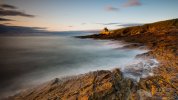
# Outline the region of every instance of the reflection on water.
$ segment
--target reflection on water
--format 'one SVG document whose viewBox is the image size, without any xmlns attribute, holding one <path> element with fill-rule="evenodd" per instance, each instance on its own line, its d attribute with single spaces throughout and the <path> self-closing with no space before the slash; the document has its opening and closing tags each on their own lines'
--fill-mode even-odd
<svg viewBox="0 0 178 100">
<path fill-rule="evenodd" d="M 123 44 L 117 41 L 96 40 L 84 39 L 85 40 L 75 38 L 55 36 L 26 36 L 16 37 L 0 37 L 0 68 L 0 91 L 1 95 L 5 95 L 18 90 L 22 88 L 30 86 L 33 84 L 38 84 L 42 82 L 50 80 L 56 77 L 60 77 L 79 74 L 101 69 L 112 69 L 116 67 L 123 68 L 127 64 L 133 61 L 135 56 L 146 51 L 141 50 L 134 50 L 114 49 L 123 46 Z"/>
</svg>

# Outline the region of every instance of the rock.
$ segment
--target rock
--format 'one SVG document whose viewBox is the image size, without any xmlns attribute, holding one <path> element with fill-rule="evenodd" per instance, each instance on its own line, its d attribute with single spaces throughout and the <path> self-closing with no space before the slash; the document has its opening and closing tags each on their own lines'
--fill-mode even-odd
<svg viewBox="0 0 178 100">
<path fill-rule="evenodd" d="M 132 45 L 128 45 L 123 48 L 136 48 L 140 47 L 140 44 L 144 44 L 149 51 L 143 54 L 137 55 L 136 58 L 147 59 L 157 59 L 159 62 L 159 67 L 155 67 L 153 70 L 154 75 L 157 75 L 150 78 L 146 78 L 141 80 L 135 88 L 140 88 L 144 90 L 149 90 L 152 94 L 154 99 L 165 99 L 163 98 L 174 100 L 178 97 L 175 96 L 175 93 L 177 96 L 178 92 L 178 80 L 177 76 L 178 72 L 178 22 L 178 18 L 175 19 L 157 22 L 140 26 L 138 26 L 123 28 L 115 30 L 113 30 L 111 34 L 106 35 L 100 34 L 97 35 L 83 36 L 88 38 L 103 39 L 111 39 L 128 42 Z M 142 70 L 136 70 L 131 68 L 126 71 L 129 72 L 133 72 L 137 72 L 136 75 L 141 75 Z M 131 93 L 133 97 L 139 97 L 135 95 L 138 93 Z M 169 88 L 170 88 L 169 92 L 164 92 Z M 150 70 L 148 69 L 144 71 L 148 72 Z M 161 78 L 156 77 L 161 75 Z M 128 75 L 128 73 L 125 74 Z"/>
<path fill-rule="evenodd" d="M 130 98 L 131 90 L 133 87 L 133 82 L 132 80 L 123 78 L 121 71 L 118 69 L 116 69 L 112 71 L 104 71 L 106 70 L 97 71 L 85 74 L 86 75 L 80 75 L 73 78 L 65 81 L 63 82 L 59 82 L 59 79 L 57 78 L 51 82 L 53 84 L 47 84 L 46 86 L 42 87 L 39 86 L 39 87 L 33 89 L 31 93 L 27 92 L 23 92 L 14 96 L 9 99 L 13 100 L 33 100 L 31 99 L 40 100 L 47 100 L 47 98 L 54 100 L 54 99 L 71 100 L 77 100 L 75 99 L 83 100 L 94 99 L 94 100 L 106 99 L 110 99 L 112 98 L 113 100 L 118 99 L 126 99 Z"/>
<path fill-rule="evenodd" d="M 162 98 L 173 99 L 177 98 L 177 88 L 163 77 L 161 76 L 154 76 L 146 78 L 142 78 L 138 83 L 136 83 L 132 80 L 127 78 L 124 78 L 122 73 L 119 69 L 115 69 L 112 71 L 104 70 L 91 72 L 83 75 L 75 76 L 74 77 L 59 81 L 58 77 L 54 80 L 45 84 L 32 89 L 30 89 L 24 92 L 22 92 L 14 96 L 8 98 L 8 100 L 77 100 L 75 99 L 82 100 L 127 100 L 132 99 L 136 100 L 141 99 L 155 99 Z"/>
</svg>

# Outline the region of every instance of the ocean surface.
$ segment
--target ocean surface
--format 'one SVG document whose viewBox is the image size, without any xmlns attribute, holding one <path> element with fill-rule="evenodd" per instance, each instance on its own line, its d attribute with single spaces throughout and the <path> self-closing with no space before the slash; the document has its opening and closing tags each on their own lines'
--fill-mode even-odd
<svg viewBox="0 0 178 100">
<path fill-rule="evenodd" d="M 74 75 L 76 75 L 98 70 L 110 70 L 115 68 L 119 68 L 125 71 L 127 77 L 135 76 L 132 71 L 128 70 L 131 66 L 139 63 L 140 65 L 140 60 L 136 60 L 135 57 L 138 54 L 142 54 L 148 50 L 130 49 L 121 49 L 125 45 L 121 42 L 117 41 L 105 40 L 81 39 L 70 36 L 65 36 L 56 35 L 52 36 L 0 36 L 0 44 L 1 42 L 0 48 L 0 97 L 12 95 L 22 89 L 48 81 L 53 79 L 57 77 L 64 77 Z M 140 66 L 144 66 L 142 62 Z"/>
</svg>

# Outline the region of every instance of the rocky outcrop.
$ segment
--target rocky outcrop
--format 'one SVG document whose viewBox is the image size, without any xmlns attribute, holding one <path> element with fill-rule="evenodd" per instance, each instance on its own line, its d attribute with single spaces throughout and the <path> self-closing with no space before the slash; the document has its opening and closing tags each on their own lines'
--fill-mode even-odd
<svg viewBox="0 0 178 100">
<path fill-rule="evenodd" d="M 134 81 L 130 79 L 126 78 L 123 77 L 123 75 L 119 69 L 114 69 L 116 70 L 110 71 L 104 70 L 92 72 L 82 75 L 75 76 L 73 77 L 69 77 L 65 79 L 59 79 L 57 78 L 47 83 L 41 85 L 35 88 L 24 91 L 12 97 L 7 98 L 10 100 L 141 100 L 160 99 L 170 99 L 172 100 L 177 98 L 177 87 L 170 82 L 166 80 L 162 76 L 158 76 L 150 77 L 142 79 L 137 83 Z"/>
<path fill-rule="evenodd" d="M 111 34 L 111 30 L 110 32 L 107 28 L 105 28 L 99 33 L 102 34 L 107 35 Z"/>
<path fill-rule="evenodd" d="M 151 58 L 155 58 L 160 62 L 160 66 L 155 68 L 154 69 L 154 74 L 157 75 L 150 78 L 143 79 L 138 83 L 140 83 L 139 87 L 145 90 L 147 90 L 147 86 L 151 87 L 150 90 L 153 96 L 162 97 L 164 97 L 168 95 L 177 98 L 178 92 L 178 19 L 174 19 L 170 20 L 162 21 L 156 23 L 146 24 L 141 26 L 137 26 L 119 29 L 118 30 L 114 30 L 112 34 L 106 35 L 96 34 L 88 36 L 81 37 L 81 38 L 85 38 L 106 39 L 113 39 L 121 41 L 125 41 L 133 44 L 129 45 L 128 45 L 123 48 L 136 48 L 146 46 L 146 48 L 151 50 L 148 52 L 143 54 L 137 55 L 137 58 L 145 58 L 143 59 Z M 161 78 L 156 77 L 161 75 Z M 169 99 L 171 98 L 166 98 Z"/>
<path fill-rule="evenodd" d="M 125 100 L 131 98 L 131 92 L 133 88 L 134 84 L 132 80 L 123 78 L 122 74 L 119 69 L 116 69 L 112 71 L 107 71 L 103 70 L 99 71 L 91 72 L 84 75 L 81 75 L 70 78 L 63 80 L 61 80 L 57 78 L 54 80 L 50 82 L 33 89 L 29 90 L 27 90 L 13 97 L 12 97 L 8 99 L 15 100 L 78 100 L 105 100 L 118 100 L 116 99 Z"/>
</svg>

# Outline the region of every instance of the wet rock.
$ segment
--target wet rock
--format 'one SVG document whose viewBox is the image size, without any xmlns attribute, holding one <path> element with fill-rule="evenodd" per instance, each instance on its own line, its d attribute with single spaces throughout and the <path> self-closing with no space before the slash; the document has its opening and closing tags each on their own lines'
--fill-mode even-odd
<svg viewBox="0 0 178 100">
<path fill-rule="evenodd" d="M 44 85 L 42 85 L 33 89 L 28 90 L 24 92 L 22 92 L 12 97 L 9 97 L 9 100 L 77 100 L 75 99 L 82 100 L 126 100 L 135 99 L 133 100 L 141 99 L 145 100 L 156 99 L 172 99 L 170 100 L 177 98 L 177 96 L 178 90 L 176 86 L 162 76 L 152 76 L 145 78 L 141 78 L 139 82 L 135 82 L 131 79 L 127 78 L 124 77 L 122 72 L 118 69 L 114 69 L 116 70 L 110 71 L 104 70 L 92 72 L 83 75 L 75 76 L 71 78 L 69 78 L 61 82 L 58 81 L 59 79 L 52 80 L 52 82 L 49 82 Z M 53 85 L 50 84 L 52 83 Z"/>
<path fill-rule="evenodd" d="M 42 87 L 40 87 L 40 86 L 32 90 L 34 91 L 30 95 L 26 95 L 30 93 L 26 92 L 23 92 L 13 97 L 11 97 L 11 99 L 18 100 L 33 100 L 31 99 L 39 100 L 43 99 L 44 100 L 54 100 L 56 99 L 61 100 L 75 100 L 77 99 L 82 100 L 86 100 L 90 99 L 95 100 L 104 100 L 102 99 L 109 100 L 114 100 L 118 99 L 125 100 L 130 98 L 131 90 L 132 89 L 134 84 L 132 80 L 124 78 L 120 70 L 118 69 L 116 69 L 112 71 L 107 71 L 103 70 L 99 71 L 91 72 L 84 75 L 74 77 L 71 79 L 61 82 L 60 83 L 58 78 L 57 78 L 51 82 L 53 84 L 47 84 L 46 86 Z"/>
</svg>

